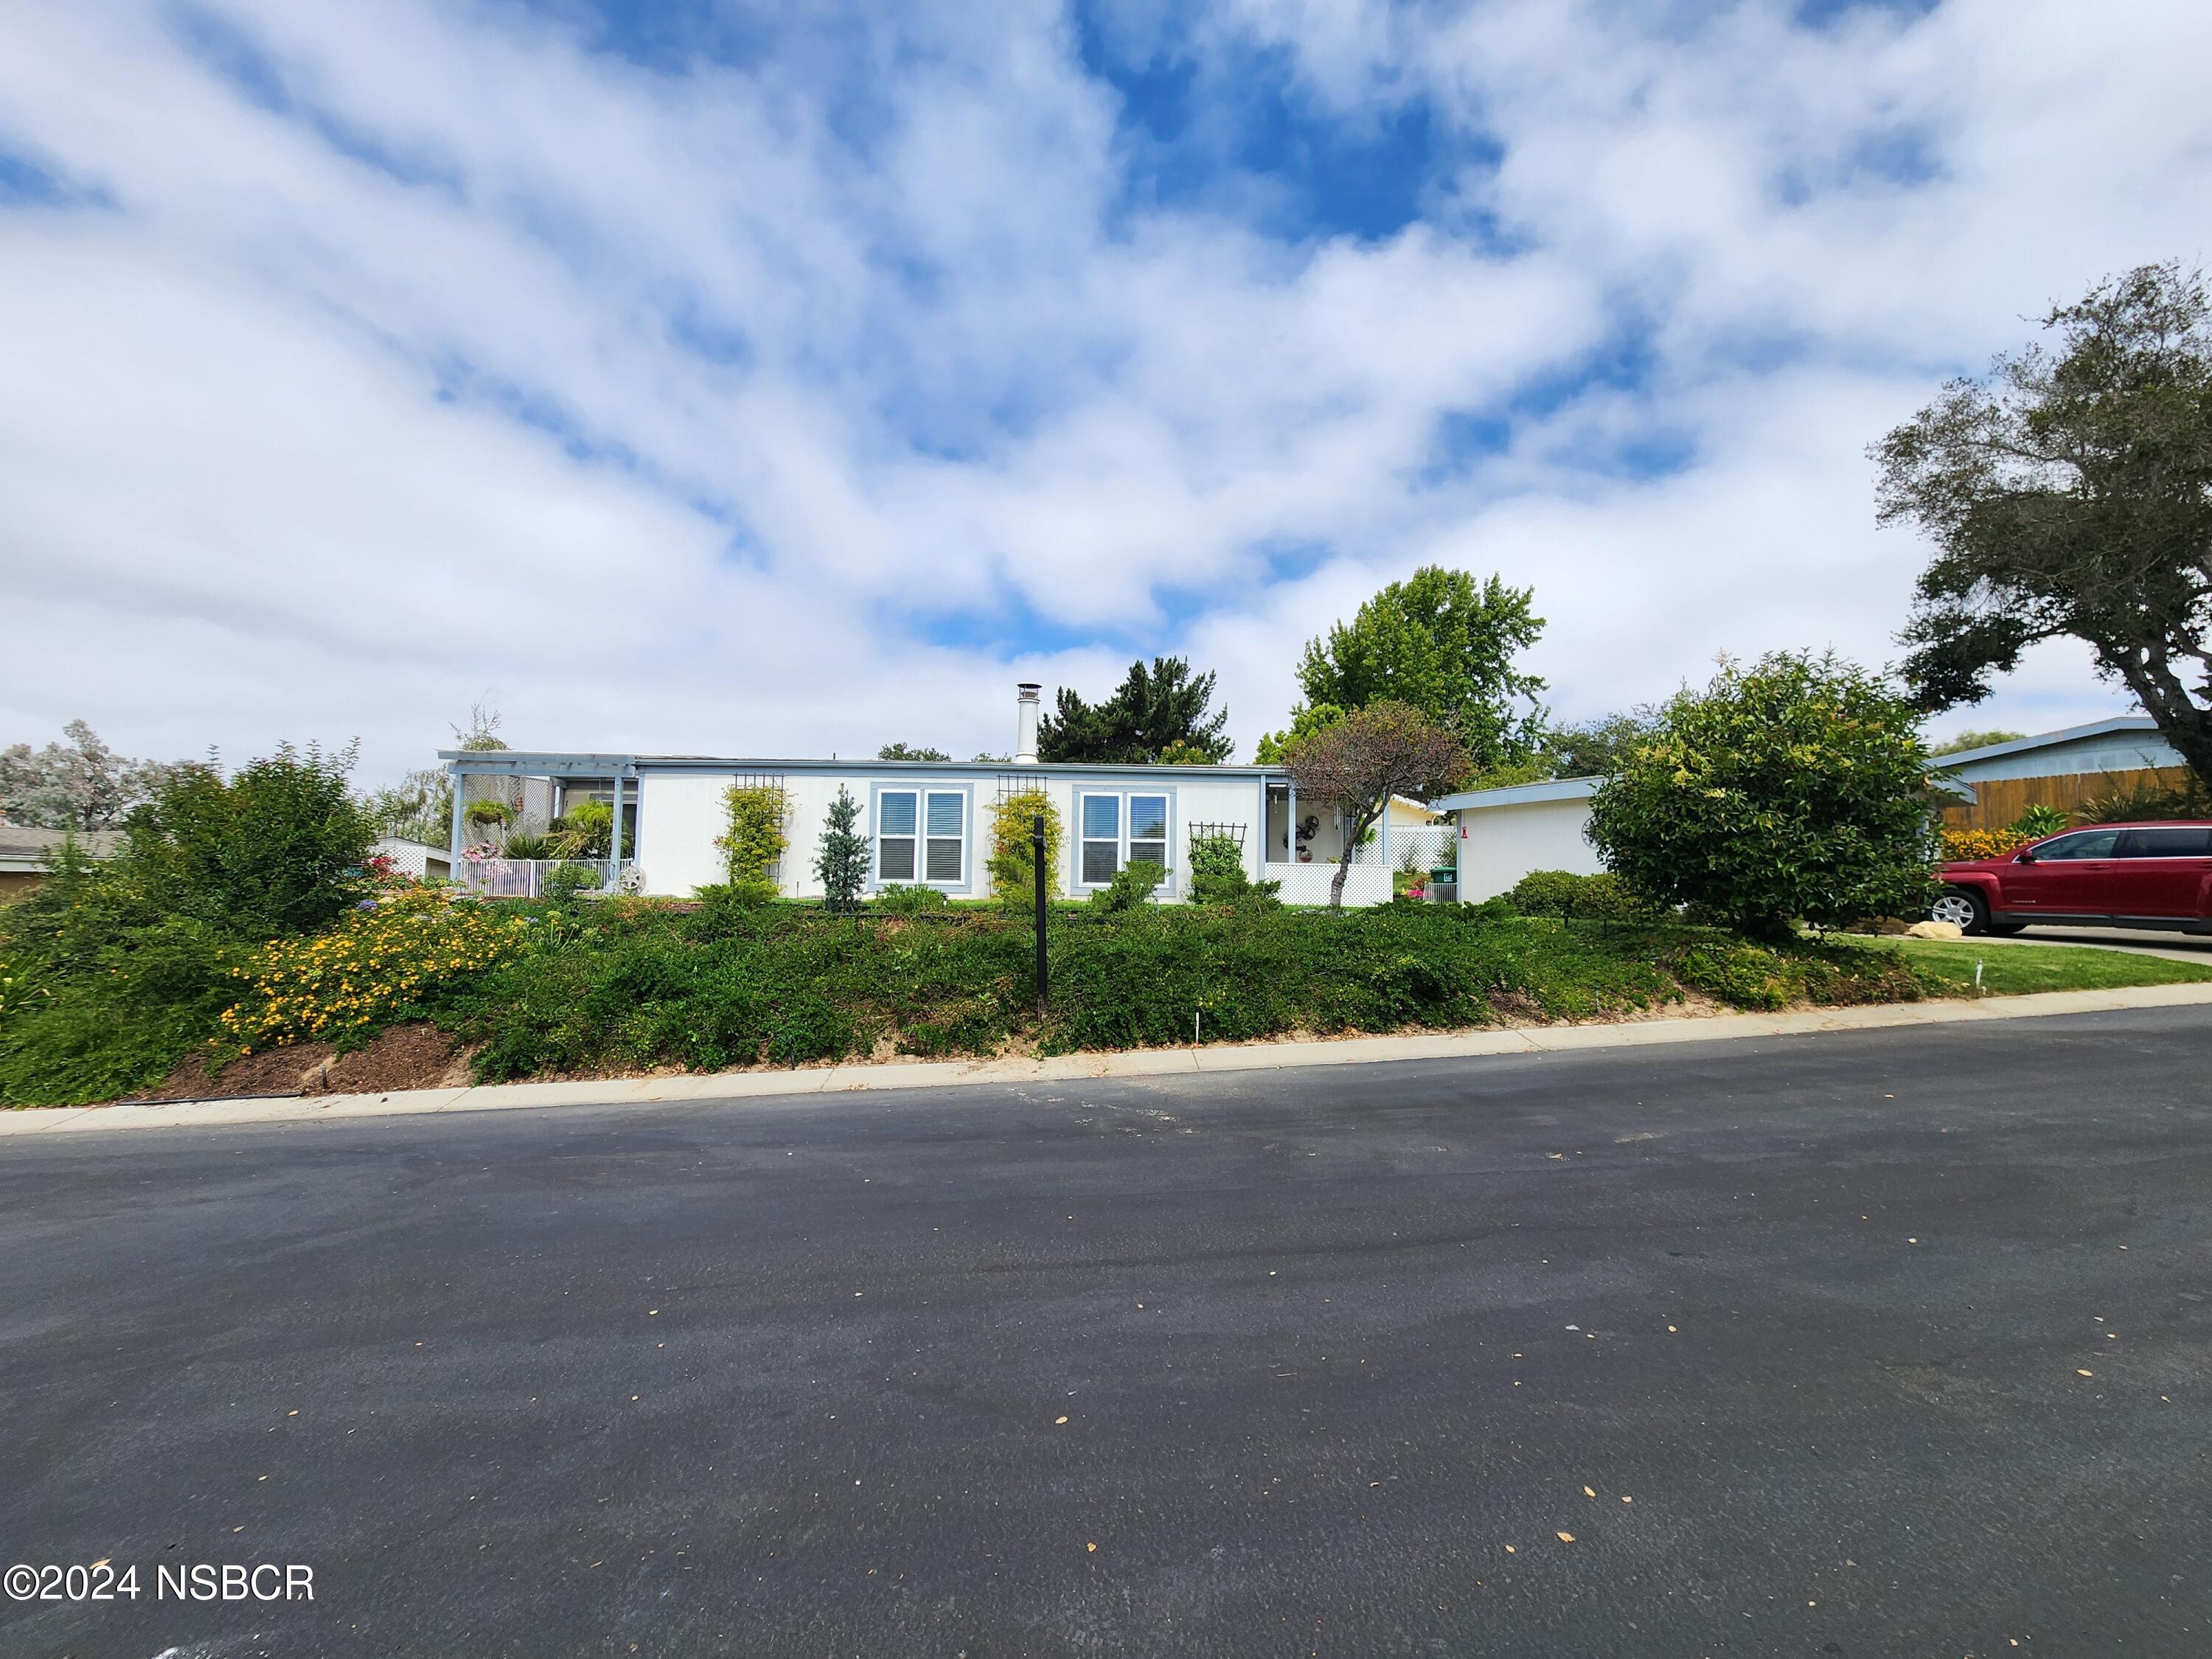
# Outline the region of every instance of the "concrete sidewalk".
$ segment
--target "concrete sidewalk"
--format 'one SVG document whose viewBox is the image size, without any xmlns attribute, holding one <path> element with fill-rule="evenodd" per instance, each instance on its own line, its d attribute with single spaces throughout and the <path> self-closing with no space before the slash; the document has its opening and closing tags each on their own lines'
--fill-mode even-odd
<svg viewBox="0 0 2212 1659">
<path fill-rule="evenodd" d="M 2117 989 L 2050 993 L 1969 1001 L 1950 1000 L 1793 1012 L 1520 1027 L 1415 1036 L 1165 1048 L 979 1061 L 863 1064 L 799 1069 L 476 1086 L 387 1093 L 21 1109 L 0 1114 L 0 1137 L 80 1131 L 196 1127 L 514 1109 L 717 1102 L 853 1092 L 1219 1073 L 1541 1053 L 1784 1036 L 2212 1003 L 2212 982 Z"/>
</svg>

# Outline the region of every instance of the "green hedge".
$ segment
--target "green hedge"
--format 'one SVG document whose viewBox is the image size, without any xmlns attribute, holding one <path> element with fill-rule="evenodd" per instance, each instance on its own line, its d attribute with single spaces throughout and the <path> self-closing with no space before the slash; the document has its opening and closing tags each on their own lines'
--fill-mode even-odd
<svg viewBox="0 0 2212 1659">
<path fill-rule="evenodd" d="M 1922 986 L 1901 953 L 1838 944 L 1756 947 L 1704 929 L 1518 918 L 1504 905 L 1401 904 L 1337 914 L 1258 905 L 1148 906 L 1103 915 L 1075 905 L 1052 913 L 1050 1016 L 1035 1018 L 1030 925 L 994 908 L 837 917 L 795 903 L 749 905 L 730 898 L 685 912 L 646 900 L 538 906 L 526 945 L 490 969 L 426 989 L 413 1009 L 479 1048 L 476 1066 L 486 1081 L 672 1066 L 700 1070 L 805 1064 L 890 1053 L 938 1057 L 1165 1045 L 1212 1041 L 1474 1026 L 1509 1018 L 1583 1019 L 1665 1006 L 1690 988 L 1736 1006 L 1911 998 Z M 106 929 L 68 951 L 42 953 L 34 998 L 9 1002 L 0 1022 L 0 1098 L 15 1105 L 99 1098 L 154 1080 L 184 1048 L 215 1035 L 236 948 L 174 923 Z"/>
</svg>

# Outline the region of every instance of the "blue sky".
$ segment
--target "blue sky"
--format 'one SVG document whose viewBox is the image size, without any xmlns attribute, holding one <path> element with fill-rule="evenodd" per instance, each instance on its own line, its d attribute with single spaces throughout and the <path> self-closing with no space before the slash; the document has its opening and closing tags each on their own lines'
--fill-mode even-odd
<svg viewBox="0 0 2212 1659">
<path fill-rule="evenodd" d="M 1923 550 L 1874 524 L 1867 445 L 1954 374 L 2028 337 L 2023 318 L 2142 259 L 2205 258 L 2207 9 L 2147 0 L 2086 19 L 2073 0 L 1621 7 L 1607 0 L 1372 5 L 1346 0 L 974 6 L 118 0 L 0 15 L 0 572 L 11 599 L 0 738 L 42 740 L 81 714 L 124 750 L 161 755 L 361 735 L 371 779 L 419 763 L 472 702 L 497 703 L 518 743 L 637 750 L 852 754 L 896 738 L 963 752 L 1006 747 L 1017 678 L 1104 690 L 1133 653 L 1176 651 L 1218 672 L 1241 744 L 1285 719 L 1299 647 L 1382 583 L 1435 561 L 1533 586 L 1548 627 L 1534 663 L 1571 719 L 1655 699 L 1729 653 L 1814 646 L 1887 661 Z M 1942 724 L 2052 726 L 2119 706 L 2065 645 L 2039 651 L 1990 705 Z"/>
</svg>

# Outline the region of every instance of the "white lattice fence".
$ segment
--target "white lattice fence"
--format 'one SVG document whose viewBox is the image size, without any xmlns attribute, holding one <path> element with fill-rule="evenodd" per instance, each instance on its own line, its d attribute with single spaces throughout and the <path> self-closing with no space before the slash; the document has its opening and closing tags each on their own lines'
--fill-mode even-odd
<svg viewBox="0 0 2212 1659">
<path fill-rule="evenodd" d="M 1328 904 L 1336 865 L 1316 862 L 1300 864 L 1269 863 L 1265 869 L 1265 879 L 1283 883 L 1279 896 L 1285 903 L 1315 905 Z M 1392 891 L 1391 872 L 1378 862 L 1363 863 L 1355 860 L 1346 877 L 1343 902 L 1346 906 L 1368 906 L 1388 902 Z"/>
<path fill-rule="evenodd" d="M 1458 832 L 1451 825 L 1414 828 L 1392 828 L 1389 843 L 1389 863 L 1395 869 L 1423 871 L 1455 866 Z"/>
</svg>

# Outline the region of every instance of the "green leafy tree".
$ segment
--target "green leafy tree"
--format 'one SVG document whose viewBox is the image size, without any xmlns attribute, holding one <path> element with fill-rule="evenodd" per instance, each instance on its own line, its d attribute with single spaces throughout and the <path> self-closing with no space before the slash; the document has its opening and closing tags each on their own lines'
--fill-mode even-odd
<svg viewBox="0 0 2212 1659">
<path fill-rule="evenodd" d="M 1666 704 L 1658 726 L 1593 797 L 1589 836 L 1608 866 L 1637 894 L 1662 905 L 1686 904 L 1753 939 L 1787 938 L 1796 920 L 1827 927 L 1919 910 L 1931 896 L 1932 812 L 1917 709 L 1884 680 L 1832 654 L 1775 653 L 1747 669 L 1729 662 L 1705 690 L 1685 690 Z"/>
<path fill-rule="evenodd" d="M 421 769 L 409 771 L 398 784 L 372 793 L 366 800 L 366 808 L 383 834 L 437 846 L 445 846 L 450 833 L 453 775 L 441 769 Z"/>
<path fill-rule="evenodd" d="M 1546 682 L 1516 668 L 1516 659 L 1540 636 L 1544 622 L 1532 612 L 1533 590 L 1510 588 L 1495 574 L 1480 585 L 1467 572 L 1430 565 L 1386 587 L 1361 606 L 1354 618 L 1309 643 L 1297 672 L 1307 709 L 1332 705 L 1348 711 L 1388 699 L 1405 703 L 1458 738 L 1478 773 L 1525 759 L 1534 752 L 1542 726 L 1536 700 Z M 1293 712 L 1292 735 L 1297 731 L 1298 711 Z"/>
<path fill-rule="evenodd" d="M 1970 730 L 1960 731 L 1948 740 L 1931 747 L 1929 752 L 1932 757 L 1942 757 L 2019 739 L 2026 736 L 2024 732 L 2004 729 Z"/>
<path fill-rule="evenodd" d="M 1227 711 L 1211 708 L 1218 678 L 1211 672 L 1193 676 L 1186 659 L 1155 657 L 1149 668 L 1141 661 L 1133 662 L 1121 684 L 1104 701 L 1092 705 L 1069 687 L 1057 690 L 1054 710 L 1045 714 L 1039 723 L 1038 752 L 1041 761 L 1102 763 L 1153 763 L 1172 752 L 1182 763 L 1224 762 L 1234 748 L 1226 733 Z"/>
<path fill-rule="evenodd" d="M 1658 711 L 1647 706 L 1577 725 L 1553 726 L 1545 731 L 1541 741 L 1541 759 L 1549 775 L 1563 778 L 1606 776 L 1619 769 L 1632 754 L 1637 745 L 1649 738 L 1658 721 Z"/>
<path fill-rule="evenodd" d="M 164 763 L 130 759 L 111 750 L 86 721 L 73 719 L 63 729 L 67 743 L 49 743 L 35 751 L 25 742 L 0 750 L 0 821 L 27 827 L 84 830 L 113 827 L 134 805 L 147 799 L 177 768 Z"/>
<path fill-rule="evenodd" d="M 885 761 L 945 762 L 951 758 L 946 752 L 932 747 L 911 745 L 902 742 L 893 742 L 882 745 L 876 758 Z"/>
<path fill-rule="evenodd" d="M 1443 791 L 1467 771 L 1468 755 L 1458 737 L 1407 703 L 1388 699 L 1362 707 L 1291 744 L 1285 764 L 1301 799 L 1338 807 L 1346 820 L 1344 850 L 1331 884 L 1330 904 L 1339 908 L 1354 853 L 1396 794 L 1423 798 Z"/>
<path fill-rule="evenodd" d="M 364 891 L 362 868 L 376 837 L 377 825 L 347 787 L 356 750 L 352 745 L 329 756 L 313 744 L 302 750 L 286 744 L 270 757 L 248 763 L 227 781 L 213 765 L 179 769 L 130 817 L 119 869 L 161 909 L 198 919 L 239 937 L 261 939 L 325 927 Z"/>
<path fill-rule="evenodd" d="M 868 873 L 869 848 L 866 838 L 855 829 L 860 805 L 843 785 L 830 805 L 814 864 L 815 872 L 823 884 L 826 908 L 836 913 L 857 912 Z"/>
<path fill-rule="evenodd" d="M 2056 307 L 2043 319 L 2056 344 L 1998 356 L 1986 380 L 1960 380 L 1869 452 L 1880 464 L 1879 519 L 1918 526 L 1939 550 L 1918 580 L 1914 612 L 1900 639 L 1911 648 L 1903 670 L 1921 709 L 1931 712 L 1985 698 L 1991 674 L 2011 670 L 2031 644 L 2065 635 L 2087 642 L 2102 675 L 2124 684 L 2201 780 L 2212 781 L 2212 303 L 2203 274 L 2172 263 L 2144 266 L 2095 287 L 2080 303 Z"/>
<path fill-rule="evenodd" d="M 1282 764 L 1291 744 L 1341 720 L 1345 711 L 1334 703 L 1301 704 L 1293 709 L 1290 726 L 1284 732 L 1263 733 L 1255 748 L 1255 763 L 1266 765 Z"/>
</svg>

